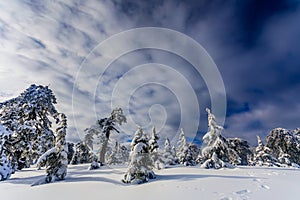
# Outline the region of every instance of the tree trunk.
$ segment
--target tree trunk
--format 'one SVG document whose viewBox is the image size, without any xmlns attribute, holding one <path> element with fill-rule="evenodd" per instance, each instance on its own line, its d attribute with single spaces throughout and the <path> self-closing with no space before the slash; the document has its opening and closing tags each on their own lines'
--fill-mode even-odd
<svg viewBox="0 0 300 200">
<path fill-rule="evenodd" d="M 99 161 L 100 165 L 103 165 L 105 162 L 105 156 L 108 143 L 109 138 L 106 137 L 100 149 L 99 156 Z"/>
</svg>

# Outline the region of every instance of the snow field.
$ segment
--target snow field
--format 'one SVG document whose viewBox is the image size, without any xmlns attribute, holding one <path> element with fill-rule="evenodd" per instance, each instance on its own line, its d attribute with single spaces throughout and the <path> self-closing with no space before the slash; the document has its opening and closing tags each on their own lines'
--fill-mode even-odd
<svg viewBox="0 0 300 200">
<path fill-rule="evenodd" d="M 299 199 L 300 192 L 298 187 L 300 178 L 300 170 L 291 168 L 272 168 L 250 167 L 240 167 L 233 169 L 204 169 L 197 167 L 183 167 L 179 166 L 155 171 L 157 178 L 141 185 L 128 185 L 121 182 L 126 170 L 126 166 L 121 166 L 103 167 L 97 170 L 88 170 L 89 164 L 69 166 L 68 174 L 65 180 L 49 184 L 40 185 L 32 187 L 31 184 L 45 177 L 45 171 L 32 168 L 19 171 L 12 175 L 11 179 L 0 183 L 0 195 L 1 199 L 10 200 L 16 200 L 22 198 L 22 200 L 42 200 L 62 199 L 83 200 L 99 198 L 104 199 L 128 199 L 132 200 L 169 199 L 216 199 L 220 200 L 239 199 Z"/>
</svg>

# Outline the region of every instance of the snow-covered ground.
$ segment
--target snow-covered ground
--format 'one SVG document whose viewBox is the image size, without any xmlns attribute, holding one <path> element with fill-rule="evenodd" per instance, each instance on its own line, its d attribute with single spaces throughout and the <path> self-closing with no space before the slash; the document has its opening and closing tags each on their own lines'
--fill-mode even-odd
<svg viewBox="0 0 300 200">
<path fill-rule="evenodd" d="M 0 183 L 0 199 L 11 200 L 33 200 L 68 199 L 76 200 L 101 199 L 128 199 L 132 200 L 163 199 L 181 200 L 190 199 L 275 199 L 299 199 L 300 193 L 299 185 L 300 173 L 300 169 L 280 168 L 241 167 L 233 169 L 208 170 L 197 167 L 177 167 L 156 171 L 157 178 L 147 183 L 139 185 L 127 185 L 120 182 L 126 169 L 123 167 L 105 167 L 101 169 L 91 171 L 87 170 L 89 165 L 74 165 L 69 167 L 69 171 L 68 175 L 64 181 L 35 186 L 30 185 L 44 177 L 45 170 L 37 170 L 33 168 L 20 171 L 13 175 L 11 179 Z"/>
</svg>

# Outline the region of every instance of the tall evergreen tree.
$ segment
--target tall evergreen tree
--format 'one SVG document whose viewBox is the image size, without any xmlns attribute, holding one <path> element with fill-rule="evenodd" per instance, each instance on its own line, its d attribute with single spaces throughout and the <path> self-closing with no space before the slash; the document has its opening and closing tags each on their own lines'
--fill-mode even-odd
<svg viewBox="0 0 300 200">
<path fill-rule="evenodd" d="M 222 129 L 223 131 L 223 127 L 217 125 L 215 116 L 209 111 L 211 110 L 207 108 L 206 110 L 208 114 L 208 122 L 209 130 L 203 137 L 203 141 L 204 147 L 199 155 L 198 161 L 199 159 L 201 162 L 201 167 L 208 168 L 214 168 L 218 169 L 224 167 L 231 167 L 233 166 L 229 163 L 239 163 L 240 159 L 238 155 L 233 149 L 229 148 L 226 140 L 221 134 Z"/>
</svg>

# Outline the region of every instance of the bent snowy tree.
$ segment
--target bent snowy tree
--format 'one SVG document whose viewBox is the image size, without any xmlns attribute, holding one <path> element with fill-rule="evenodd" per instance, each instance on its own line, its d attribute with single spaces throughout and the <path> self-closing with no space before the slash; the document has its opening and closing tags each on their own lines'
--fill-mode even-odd
<svg viewBox="0 0 300 200">
<path fill-rule="evenodd" d="M 123 114 L 123 110 L 120 108 L 115 108 L 113 110 L 108 118 L 103 118 L 97 121 L 97 124 L 92 126 L 84 131 L 88 134 L 93 134 L 97 136 L 100 140 L 101 145 L 99 151 L 99 160 L 100 165 L 104 165 L 105 161 L 105 156 L 107 149 L 109 139 L 112 131 L 119 133 L 118 129 L 116 127 L 117 124 L 120 125 L 127 122 L 126 119 L 125 115 Z"/>
</svg>

